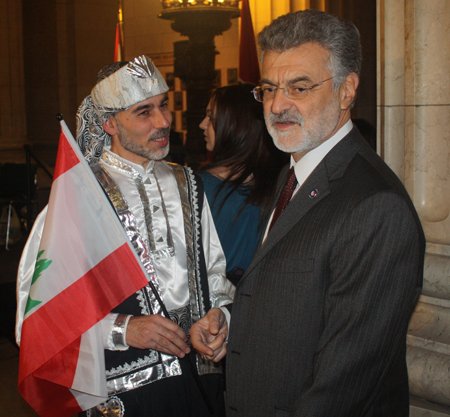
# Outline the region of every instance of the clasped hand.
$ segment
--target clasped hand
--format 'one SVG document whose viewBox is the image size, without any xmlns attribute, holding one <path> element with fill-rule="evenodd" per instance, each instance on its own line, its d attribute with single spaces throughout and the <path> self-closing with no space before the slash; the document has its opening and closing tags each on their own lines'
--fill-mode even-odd
<svg viewBox="0 0 450 417">
<path fill-rule="evenodd" d="M 190 331 L 190 336 L 192 347 L 196 350 L 198 354 L 207 359 L 216 362 L 220 361 L 226 355 L 226 344 L 225 342 L 228 336 L 228 324 L 224 313 L 221 309 L 215 308 L 209 311 L 205 316 L 193 325 Z"/>
</svg>

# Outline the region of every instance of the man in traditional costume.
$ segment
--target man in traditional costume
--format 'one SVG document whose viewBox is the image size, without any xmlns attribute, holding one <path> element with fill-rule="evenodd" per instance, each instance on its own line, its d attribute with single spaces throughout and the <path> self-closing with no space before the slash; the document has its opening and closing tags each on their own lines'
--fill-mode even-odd
<svg viewBox="0 0 450 417">
<path fill-rule="evenodd" d="M 90 95 L 82 102 L 77 115 L 77 142 L 114 208 L 148 275 L 149 284 L 127 299 L 102 320 L 108 399 L 105 403 L 86 411 L 85 416 L 224 416 L 222 376 L 220 368 L 212 362 L 195 356 L 189 347 L 187 334 L 192 324 L 205 315 L 210 308 L 223 306 L 231 302 L 235 288 L 225 278 L 225 260 L 202 186 L 190 169 L 163 161 L 169 150 L 169 133 L 172 117 L 168 105 L 167 86 L 162 76 L 149 58 L 141 55 L 130 62 L 113 64 L 100 71 L 98 80 Z M 40 237 L 39 227 L 35 227 L 20 264 L 18 276 L 32 274 Z M 186 359 L 196 362 L 204 395 Z M 26 301 L 19 291 L 19 317 Z M 214 414 L 209 413 L 204 396 L 213 404 Z M 45 215 L 44 211 L 35 224 L 44 223 Z M 20 319 L 17 334 L 20 342 Z M 168 312 L 170 319 L 164 317 L 164 312 Z"/>
</svg>

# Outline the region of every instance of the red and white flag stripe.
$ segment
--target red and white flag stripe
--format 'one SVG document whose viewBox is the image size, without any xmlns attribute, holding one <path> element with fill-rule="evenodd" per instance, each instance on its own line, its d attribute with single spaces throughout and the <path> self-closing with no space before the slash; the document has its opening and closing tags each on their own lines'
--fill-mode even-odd
<svg viewBox="0 0 450 417">
<path fill-rule="evenodd" d="M 113 209 L 80 151 L 65 123 L 61 122 L 62 128 L 54 177 L 34 274 L 29 280 L 29 296 L 23 319 L 21 337 L 19 375 L 19 391 L 40 416 L 57 417 L 69 416 L 100 403 L 107 398 L 103 344 L 98 323 L 115 307 L 147 283 L 146 274 L 123 229 Z"/>
</svg>

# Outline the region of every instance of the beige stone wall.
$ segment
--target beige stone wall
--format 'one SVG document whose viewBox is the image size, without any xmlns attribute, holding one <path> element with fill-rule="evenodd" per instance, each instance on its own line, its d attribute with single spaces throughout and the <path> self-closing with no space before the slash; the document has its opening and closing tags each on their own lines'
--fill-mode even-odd
<svg viewBox="0 0 450 417">
<path fill-rule="evenodd" d="M 450 79 L 447 74 L 450 63 L 450 0 L 378 0 L 378 94 L 379 148 L 382 156 L 404 182 L 415 204 L 423 225 L 427 241 L 427 251 L 425 261 L 423 292 L 411 320 L 408 332 L 408 351 L 407 355 L 411 394 L 427 401 L 413 401 L 410 412 L 413 417 L 450 416 L 450 277 L 450 193 L 450 147 Z"/>
</svg>

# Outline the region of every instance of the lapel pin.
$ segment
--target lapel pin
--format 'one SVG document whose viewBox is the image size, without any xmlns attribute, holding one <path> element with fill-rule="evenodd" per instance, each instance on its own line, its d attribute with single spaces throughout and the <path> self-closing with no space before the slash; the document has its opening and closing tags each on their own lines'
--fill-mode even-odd
<svg viewBox="0 0 450 417">
<path fill-rule="evenodd" d="M 313 189 L 310 193 L 309 196 L 310 198 L 314 198 L 318 195 L 318 191 L 317 189 Z"/>
</svg>

